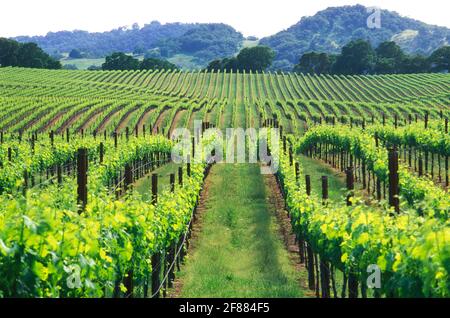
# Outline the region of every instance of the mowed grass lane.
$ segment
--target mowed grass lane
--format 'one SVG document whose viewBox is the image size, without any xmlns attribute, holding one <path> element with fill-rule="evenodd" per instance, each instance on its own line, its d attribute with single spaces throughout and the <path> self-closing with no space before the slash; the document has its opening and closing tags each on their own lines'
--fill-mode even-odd
<svg viewBox="0 0 450 318">
<path fill-rule="evenodd" d="M 301 273 L 295 269 L 284 246 L 279 234 L 279 227 L 276 217 L 268 208 L 267 191 L 259 166 L 255 164 L 218 164 L 213 167 L 207 180 L 207 197 L 202 213 L 200 224 L 200 231 L 195 240 L 194 245 L 180 274 L 181 290 L 177 296 L 186 297 L 303 297 L 303 292 L 299 283 Z"/>
</svg>

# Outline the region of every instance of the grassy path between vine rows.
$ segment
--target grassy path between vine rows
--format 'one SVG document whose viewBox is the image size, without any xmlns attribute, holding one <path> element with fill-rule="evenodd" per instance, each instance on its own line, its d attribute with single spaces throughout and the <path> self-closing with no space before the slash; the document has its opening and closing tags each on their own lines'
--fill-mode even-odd
<svg viewBox="0 0 450 318">
<path fill-rule="evenodd" d="M 170 189 L 170 174 L 175 174 L 176 179 L 176 183 L 178 183 L 178 169 L 179 165 L 174 163 L 168 163 L 152 171 L 142 178 L 136 181 L 134 185 L 136 191 L 140 193 L 144 199 L 151 200 L 151 174 L 158 174 L 158 191 L 159 193 Z"/>
<path fill-rule="evenodd" d="M 186 263 L 177 277 L 171 297 L 217 297 L 221 298 L 234 297 L 305 297 L 312 295 L 306 288 L 306 271 L 294 260 L 299 257 L 288 251 L 282 235 L 287 230 L 282 228 L 289 222 L 282 222 L 278 214 L 284 214 L 282 201 L 274 197 L 272 187 L 276 186 L 274 176 L 261 176 L 259 166 L 255 164 L 216 164 L 212 169 L 206 181 L 205 190 L 199 207 L 198 216 Z"/>
<path fill-rule="evenodd" d="M 299 160 L 301 166 L 303 170 L 304 175 L 311 175 L 311 187 L 312 193 L 316 193 L 320 197 L 322 192 L 321 177 L 326 176 L 328 177 L 329 193 L 329 200 L 334 201 L 344 200 L 346 192 L 345 188 L 346 186 L 345 175 L 336 171 L 329 166 L 322 162 L 314 159 L 312 159 L 303 155 L 299 155 L 296 159 Z"/>
<path fill-rule="evenodd" d="M 312 193 L 314 193 L 320 197 L 322 192 L 321 181 L 322 176 L 328 176 L 329 192 L 329 200 L 335 202 L 344 202 L 347 193 L 346 186 L 346 177 L 344 173 L 334 168 L 322 161 L 302 155 L 295 157 L 300 163 L 306 176 L 308 173 L 311 177 L 311 181 Z M 367 190 L 364 190 L 359 179 L 355 184 L 355 195 L 360 198 L 364 198 L 370 205 L 371 196 L 367 194 Z"/>
</svg>

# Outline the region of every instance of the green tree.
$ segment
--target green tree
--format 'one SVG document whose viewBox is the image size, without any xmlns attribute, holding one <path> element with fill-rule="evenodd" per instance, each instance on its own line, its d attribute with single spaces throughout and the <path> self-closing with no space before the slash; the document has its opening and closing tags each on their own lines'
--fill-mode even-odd
<svg viewBox="0 0 450 318">
<path fill-rule="evenodd" d="M 401 73 L 406 73 L 404 74 L 413 73 L 423 73 L 430 72 L 431 66 L 430 67 L 430 62 L 426 57 L 419 55 L 415 55 L 417 56 L 409 56 L 403 59 L 400 69 Z"/>
<path fill-rule="evenodd" d="M 312 74 L 326 74 L 330 73 L 332 65 L 332 60 L 328 54 L 322 53 L 311 52 L 303 55 L 300 59 L 298 64 L 294 67 L 293 71 L 297 73 Z"/>
<path fill-rule="evenodd" d="M 266 46 L 257 46 L 250 48 L 245 48 L 241 50 L 237 57 L 237 65 L 239 70 L 252 71 L 263 71 L 269 67 L 272 63 L 275 56 L 274 51 L 270 48 Z"/>
<path fill-rule="evenodd" d="M 17 55 L 20 47 L 18 42 L 4 38 L 0 38 L 0 66 L 4 67 L 7 66 L 17 66 Z"/>
<path fill-rule="evenodd" d="M 209 63 L 206 69 L 209 71 L 213 71 L 222 70 L 224 69 L 223 65 L 222 60 L 218 59 L 216 60 L 214 60 Z"/>
<path fill-rule="evenodd" d="M 52 58 L 46 53 L 35 43 L 26 43 L 22 44 L 12 40 L 0 38 L 0 66 L 14 66 L 34 68 L 40 68 L 59 69 L 62 67 L 60 62 Z"/>
<path fill-rule="evenodd" d="M 33 68 L 40 68 L 59 69 L 62 67 L 59 61 L 53 59 L 40 48 L 37 44 L 33 43 L 24 43 L 26 44 L 21 44 L 19 49 L 17 53 L 17 66 Z"/>
<path fill-rule="evenodd" d="M 92 65 L 88 67 L 87 70 L 93 71 L 97 71 L 102 70 L 102 67 L 100 66 L 94 65 Z"/>
<path fill-rule="evenodd" d="M 139 69 L 140 64 L 139 60 L 136 59 L 131 56 L 127 55 L 121 52 L 117 52 L 110 55 L 105 58 L 105 63 L 102 64 L 102 69 L 105 70 L 135 70 Z"/>
<path fill-rule="evenodd" d="M 235 57 L 230 57 L 232 58 L 227 58 L 223 59 L 222 63 L 224 71 L 231 72 L 231 71 L 235 72 L 239 70 L 239 63 L 237 58 Z"/>
<path fill-rule="evenodd" d="M 69 54 L 69 58 L 74 59 L 79 59 L 83 58 L 82 53 L 77 49 L 72 49 L 70 53 Z"/>
<path fill-rule="evenodd" d="M 152 70 L 157 69 L 172 70 L 176 70 L 179 68 L 174 64 L 169 62 L 169 61 L 157 59 L 155 58 L 145 58 L 140 64 L 140 69 L 143 70 Z"/>
<path fill-rule="evenodd" d="M 376 63 L 374 71 L 378 74 L 393 74 L 401 72 L 401 65 L 406 56 L 400 47 L 395 42 L 391 41 L 387 41 L 379 44 L 375 51 L 377 55 Z"/>
<path fill-rule="evenodd" d="M 373 71 L 375 64 L 376 55 L 370 43 L 366 41 L 362 40 L 357 40 L 350 42 L 342 48 L 341 55 L 338 56 L 336 61 L 333 67 L 333 73 L 338 74 L 369 74 Z"/>
<path fill-rule="evenodd" d="M 393 41 L 387 41 L 379 44 L 379 45 L 375 50 L 377 57 L 386 58 L 402 59 L 405 55 L 400 46 L 398 45 Z"/>
<path fill-rule="evenodd" d="M 445 71 L 450 72 L 450 46 L 443 46 L 432 53 L 430 57 L 429 56 L 429 61 L 431 65 L 431 70 L 435 72 L 440 72 Z"/>
</svg>

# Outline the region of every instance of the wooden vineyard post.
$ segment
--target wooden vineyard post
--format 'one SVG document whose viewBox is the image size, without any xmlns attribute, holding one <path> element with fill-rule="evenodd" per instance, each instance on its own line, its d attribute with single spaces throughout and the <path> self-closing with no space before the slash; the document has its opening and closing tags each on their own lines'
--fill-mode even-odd
<svg viewBox="0 0 450 318">
<path fill-rule="evenodd" d="M 83 148 L 79 148 L 77 155 L 77 201 L 80 207 L 79 213 L 82 213 L 84 211 L 87 204 L 87 167 L 88 163 L 87 154 L 87 149 Z"/>
<path fill-rule="evenodd" d="M 330 269 L 329 262 L 326 261 L 321 258 L 320 261 L 320 266 L 321 284 L 321 288 L 322 292 L 321 294 L 322 298 L 330 298 Z"/>
<path fill-rule="evenodd" d="M 424 124 L 424 128 L 427 129 L 428 127 L 428 122 L 429 116 L 428 112 L 425 113 Z"/>
<path fill-rule="evenodd" d="M 306 175 L 305 177 L 306 191 L 307 195 L 310 196 L 311 194 L 311 179 L 310 175 Z"/>
<path fill-rule="evenodd" d="M 142 128 L 143 136 L 145 139 L 146 135 L 146 128 L 145 123 Z"/>
<path fill-rule="evenodd" d="M 348 167 L 346 170 L 346 184 L 348 193 L 347 196 L 346 200 L 347 206 L 351 206 L 352 205 L 352 201 L 354 186 L 354 180 L 353 167 Z"/>
<path fill-rule="evenodd" d="M 133 179 L 132 168 L 130 164 L 126 164 L 125 167 L 125 177 L 124 181 L 125 185 L 125 190 L 128 191 L 132 190 Z"/>
<path fill-rule="evenodd" d="M 133 270 L 129 269 L 126 276 L 123 280 L 124 285 L 126 289 L 125 297 L 128 298 L 133 298 L 134 289 L 133 282 Z M 124 181 L 125 185 L 125 190 L 128 192 L 132 190 L 133 177 L 132 174 L 132 169 L 130 164 L 126 164 L 125 167 L 125 179 Z"/>
<path fill-rule="evenodd" d="M 190 157 L 188 154 L 187 159 L 187 176 L 190 177 L 191 177 L 191 168 Z"/>
<path fill-rule="evenodd" d="M 153 298 L 159 298 L 160 277 L 161 267 L 161 255 L 158 251 L 152 256 L 151 260 L 152 268 L 152 292 Z M 158 200 L 158 178 L 157 174 L 152 174 L 152 189 L 151 187 L 152 195 L 152 204 L 156 205 Z"/>
<path fill-rule="evenodd" d="M 174 269 L 175 263 L 174 265 L 175 259 L 175 252 L 177 244 L 173 243 L 172 243 L 169 249 L 167 265 L 169 267 L 168 270 L 168 287 L 171 288 L 173 287 L 173 282 L 175 279 Z M 171 193 L 175 192 L 175 174 L 170 174 L 170 179 Z"/>
<path fill-rule="evenodd" d="M 100 163 L 103 163 L 104 155 L 104 146 L 103 142 L 101 142 L 99 148 L 100 146 L 99 150 L 100 154 Z"/>
<path fill-rule="evenodd" d="M 418 163 L 418 171 L 419 177 L 423 176 L 423 161 L 422 156 L 419 156 Z"/>
<path fill-rule="evenodd" d="M 308 288 L 311 290 L 315 290 L 315 281 L 314 260 L 314 254 L 311 245 L 308 243 L 306 243 L 307 266 L 308 274 Z M 310 180 L 311 180 L 309 175 L 306 175 L 305 178 L 307 195 L 310 196 L 311 192 L 311 184 Z"/>
<path fill-rule="evenodd" d="M 358 298 L 358 283 L 357 276 L 352 272 L 350 272 L 348 276 L 348 284 L 349 298 Z"/>
<path fill-rule="evenodd" d="M 12 148 L 10 147 L 9 146 L 7 151 L 8 153 L 8 161 L 10 161 L 11 163 L 12 159 Z"/>
<path fill-rule="evenodd" d="M 357 277 L 351 268 L 348 277 L 348 282 L 349 298 L 357 298 L 358 296 L 358 282 Z M 353 169 L 352 167 L 348 167 L 346 171 L 346 177 L 347 191 L 348 189 L 349 193 L 347 196 L 347 206 L 351 206 L 352 202 L 351 197 L 353 196 L 354 184 Z"/>
<path fill-rule="evenodd" d="M 300 258 L 300 262 L 301 264 L 305 263 L 305 242 L 302 237 L 298 237 L 299 251 Z M 308 197 L 311 193 L 310 177 L 308 174 L 306 177 L 305 175 L 306 185 L 306 190 Z M 299 178 L 299 164 L 297 163 L 295 164 L 296 170 L 296 178 L 298 184 Z"/>
<path fill-rule="evenodd" d="M 377 200 L 380 201 L 381 201 L 381 181 L 379 177 L 376 177 L 376 192 Z M 374 177 L 375 179 L 375 174 Z"/>
<path fill-rule="evenodd" d="M 175 192 L 175 174 L 170 174 L 170 184 L 171 192 Z"/>
<path fill-rule="evenodd" d="M 398 164 L 399 166 L 398 159 L 398 153 L 396 148 L 390 148 L 389 151 L 389 205 L 394 208 L 397 213 L 401 212 L 400 211 L 399 204 L 399 183 Z"/>
<path fill-rule="evenodd" d="M 346 170 L 346 184 L 348 193 L 347 195 L 346 202 L 347 206 L 351 206 L 352 202 L 351 198 L 353 197 L 354 183 L 353 168 L 349 166 Z M 357 298 L 358 294 L 358 282 L 356 277 L 354 273 L 350 272 L 349 275 L 348 279 L 349 289 L 349 297 L 352 298 Z"/>
<path fill-rule="evenodd" d="M 103 136 L 104 134 L 104 141 L 108 140 L 107 139 L 107 133 L 105 129 Z"/>
<path fill-rule="evenodd" d="M 296 162 L 295 165 L 295 174 L 297 183 L 298 183 L 300 174 L 300 166 L 298 162 Z"/>
<path fill-rule="evenodd" d="M 412 147 L 408 147 L 408 164 L 409 168 L 412 168 Z"/>
<path fill-rule="evenodd" d="M 439 183 L 442 183 L 441 166 L 441 156 L 442 155 L 438 154 L 438 177 Z"/>
<path fill-rule="evenodd" d="M 361 165 L 362 163 L 361 171 L 362 169 L 362 183 L 363 189 L 366 189 L 367 184 L 366 181 L 367 181 L 366 178 L 366 164 L 364 159 L 363 158 Z"/>
<path fill-rule="evenodd" d="M 156 205 L 158 200 L 158 175 L 156 174 L 152 174 L 152 185 L 151 189 L 152 193 L 152 204 Z"/>
<path fill-rule="evenodd" d="M 328 177 L 326 176 L 322 176 L 321 180 L 322 182 L 322 194 L 323 204 L 326 205 L 328 198 L 329 194 L 328 193 Z"/>
<path fill-rule="evenodd" d="M 431 152 L 431 163 L 430 167 L 431 171 L 431 178 L 433 181 L 434 177 L 434 154 L 435 153 Z"/>
<path fill-rule="evenodd" d="M 317 253 L 314 257 L 314 261 L 316 269 L 317 274 L 316 283 L 315 290 L 316 288 L 316 297 L 319 297 L 319 289 L 322 289 L 322 298 L 329 298 L 329 278 L 330 280 L 329 273 L 329 269 L 327 264 L 323 262 L 322 257 L 320 257 L 320 262 Z M 322 195 L 323 205 L 326 205 L 329 197 L 328 190 L 328 177 L 323 175 L 321 179 L 322 183 Z M 319 288 L 319 283 L 322 286 Z M 320 267 L 320 272 L 319 270 Z"/>
<path fill-rule="evenodd" d="M 448 187 L 449 187 L 449 156 L 446 156 L 445 159 L 445 186 Z"/>
<path fill-rule="evenodd" d="M 35 140 L 33 134 L 30 141 L 31 149 L 32 154 L 34 154 L 35 150 Z"/>
<path fill-rule="evenodd" d="M 118 143 L 118 139 L 117 132 L 115 132 L 113 133 L 114 139 L 114 146 L 117 150 Z"/>
<path fill-rule="evenodd" d="M 50 131 L 49 135 L 51 143 L 51 147 L 54 147 L 54 131 L 52 131 L 54 130 Z"/>
<path fill-rule="evenodd" d="M 178 182 L 180 187 L 184 186 L 183 185 L 183 169 L 184 168 L 180 167 L 178 169 Z"/>
<path fill-rule="evenodd" d="M 151 260 L 152 270 L 152 276 L 151 274 L 152 280 L 152 298 L 158 298 L 160 297 L 159 293 L 160 281 L 160 275 L 161 265 L 160 263 L 161 259 L 160 254 L 161 253 L 157 252 L 153 255 L 152 256 Z"/>
<path fill-rule="evenodd" d="M 62 183 L 62 168 L 60 164 L 58 164 L 57 167 L 57 181 L 58 185 L 61 185 Z"/>
</svg>

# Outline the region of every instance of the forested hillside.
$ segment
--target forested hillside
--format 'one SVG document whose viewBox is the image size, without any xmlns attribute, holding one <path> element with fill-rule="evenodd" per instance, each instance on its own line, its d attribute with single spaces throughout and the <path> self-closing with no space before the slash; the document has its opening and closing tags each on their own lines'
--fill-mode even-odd
<svg viewBox="0 0 450 318">
<path fill-rule="evenodd" d="M 223 57 L 234 54 L 239 48 L 243 40 L 243 35 L 226 24 L 192 24 L 174 23 L 162 24 L 155 21 L 142 27 L 136 24 L 129 28 L 119 28 L 111 31 L 99 33 L 90 33 L 86 31 L 71 31 L 51 32 L 44 36 L 36 36 L 32 37 L 22 36 L 15 38 L 20 42 L 33 42 L 37 44 L 50 54 L 68 53 L 74 49 L 81 51 L 87 57 L 94 58 L 103 57 L 114 52 L 133 52 L 139 54 L 148 54 L 154 57 L 169 58 L 177 54 L 192 55 L 198 64 L 204 64 L 218 57 Z"/>
<path fill-rule="evenodd" d="M 372 13 L 365 7 L 360 5 L 352 6 L 332 7 L 322 11 L 311 17 L 304 17 L 296 24 L 287 29 L 272 36 L 261 39 L 260 44 L 269 46 L 277 52 L 273 69 L 279 69 L 290 70 L 302 54 L 312 51 L 330 53 L 338 53 L 343 46 L 352 40 L 362 39 L 368 40 L 374 47 L 384 41 L 394 40 L 406 53 L 414 53 L 427 55 L 439 47 L 449 43 L 450 32 L 448 28 L 429 25 L 419 21 L 404 17 L 394 12 L 386 10 L 381 10 L 380 20 L 381 28 L 368 28 L 367 23 L 368 18 Z"/>
</svg>

